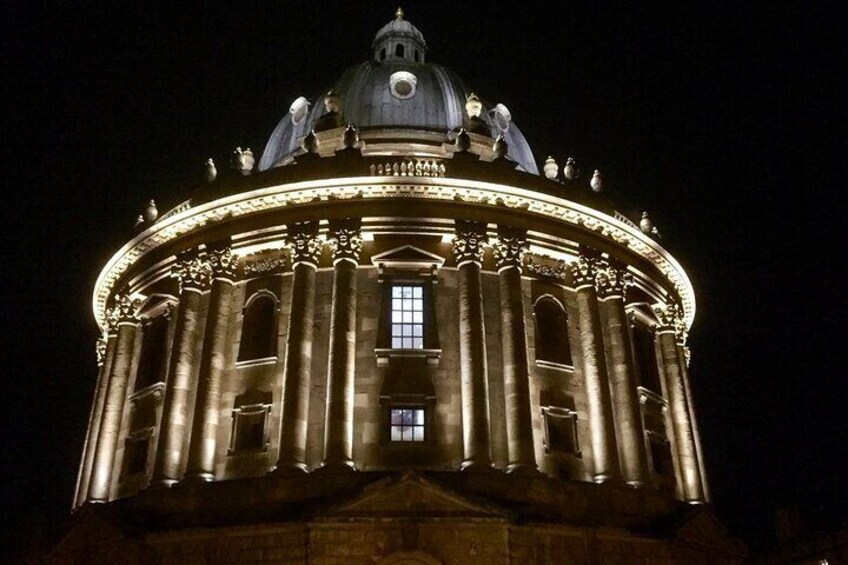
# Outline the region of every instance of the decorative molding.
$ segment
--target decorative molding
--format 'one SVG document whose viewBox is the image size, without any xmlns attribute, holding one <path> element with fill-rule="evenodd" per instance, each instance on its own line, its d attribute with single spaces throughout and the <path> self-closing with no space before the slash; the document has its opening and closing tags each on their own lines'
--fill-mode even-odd
<svg viewBox="0 0 848 565">
<path fill-rule="evenodd" d="M 498 228 L 498 236 L 493 246 L 497 270 L 514 267 L 520 270 L 522 266 L 523 256 L 528 247 L 525 231 L 508 228 Z"/>
<path fill-rule="evenodd" d="M 289 233 L 286 240 L 290 250 L 292 263 L 293 267 L 301 263 L 305 263 L 317 267 L 324 243 L 318 236 L 318 222 L 304 222 L 294 224 L 289 227 Z"/>
<path fill-rule="evenodd" d="M 233 195 L 191 207 L 166 219 L 162 218 L 123 246 L 110 260 L 101 272 L 94 289 L 93 310 L 98 324 L 105 327 L 107 305 L 117 287 L 132 265 L 151 252 L 190 233 L 195 233 L 223 219 L 271 211 L 293 206 L 312 204 L 316 198 L 323 200 L 336 199 L 342 206 L 345 199 L 395 199 L 412 198 L 452 202 L 456 200 L 490 206 L 505 206 L 523 214 L 537 215 L 580 227 L 617 243 L 652 264 L 671 284 L 684 309 L 685 322 L 690 326 L 695 314 L 695 299 L 691 283 L 679 263 L 654 240 L 626 223 L 603 212 L 564 198 L 517 187 L 468 179 L 440 179 L 417 177 L 414 182 L 399 184 L 393 179 L 378 180 L 354 177 L 304 181 L 266 187 Z"/>
<path fill-rule="evenodd" d="M 243 270 L 246 275 L 262 274 L 274 271 L 281 270 L 285 264 L 285 257 L 263 256 L 258 254 L 246 257 L 242 260 L 244 265 Z"/>
<path fill-rule="evenodd" d="M 407 159 L 409 160 L 391 161 L 370 165 L 369 171 L 372 176 L 393 176 L 426 177 L 436 177 L 441 178 L 445 176 L 446 171 L 446 167 L 444 163 L 440 161 L 432 159 Z"/>
<path fill-rule="evenodd" d="M 573 286 L 580 287 L 590 285 L 594 286 L 595 282 L 595 277 L 597 269 L 597 259 L 582 252 L 576 260 L 568 265 L 568 268 L 572 278 Z"/>
<path fill-rule="evenodd" d="M 684 345 L 681 346 L 682 351 L 682 355 L 687 369 L 690 365 L 691 361 L 691 350 L 688 346 Z"/>
<path fill-rule="evenodd" d="M 487 242 L 486 225 L 485 223 L 460 220 L 456 220 L 456 233 L 453 243 L 453 251 L 456 257 L 456 261 L 458 266 L 468 262 L 476 263 L 479 267 L 482 263 L 484 250 L 483 245 Z"/>
<path fill-rule="evenodd" d="M 138 309 L 141 303 L 140 298 L 132 298 L 125 294 L 119 294 L 116 298 L 111 314 L 112 319 L 115 320 L 116 325 L 123 323 L 138 323 L 140 320 L 138 313 Z"/>
<path fill-rule="evenodd" d="M 330 238 L 329 243 L 332 249 L 334 264 L 345 259 L 358 265 L 363 246 L 363 241 L 361 235 L 361 219 L 348 218 L 343 220 L 332 222 L 330 226 Z"/>
<path fill-rule="evenodd" d="M 658 304 L 653 307 L 658 319 L 660 323 L 658 330 L 673 330 L 677 343 L 682 346 L 685 346 L 688 335 L 686 324 L 683 318 L 683 312 L 681 307 L 675 303 L 670 303 L 666 305 Z"/>
<path fill-rule="evenodd" d="M 600 298 L 618 297 L 625 298 L 626 288 L 633 283 L 632 276 L 625 269 L 616 267 L 611 264 L 607 261 L 600 261 L 597 265 L 595 280 L 596 289 Z"/>
</svg>

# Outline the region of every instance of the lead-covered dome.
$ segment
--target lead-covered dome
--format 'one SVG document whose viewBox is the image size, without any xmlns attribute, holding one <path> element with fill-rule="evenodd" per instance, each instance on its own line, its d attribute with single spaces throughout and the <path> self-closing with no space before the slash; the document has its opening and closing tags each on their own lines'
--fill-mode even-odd
<svg viewBox="0 0 848 565">
<path fill-rule="evenodd" d="M 398 129 L 449 132 L 464 127 L 476 133 L 493 138 L 502 135 L 509 146 L 507 157 L 524 171 L 539 174 L 534 157 L 524 136 L 514 123 L 506 106 L 481 100 L 479 117 L 472 119 L 465 107 L 470 98 L 477 101 L 473 93 L 454 72 L 440 65 L 425 62 L 426 43 L 420 31 L 403 18 L 400 9 L 393 20 L 378 31 L 372 44 L 373 59 L 348 68 L 324 95 L 311 100 L 301 97 L 293 102 L 288 112 L 273 131 L 260 161 L 259 170 L 266 170 L 285 163 L 287 158 L 298 150 L 302 139 L 311 131 L 352 124 L 363 130 L 381 130 Z"/>
</svg>

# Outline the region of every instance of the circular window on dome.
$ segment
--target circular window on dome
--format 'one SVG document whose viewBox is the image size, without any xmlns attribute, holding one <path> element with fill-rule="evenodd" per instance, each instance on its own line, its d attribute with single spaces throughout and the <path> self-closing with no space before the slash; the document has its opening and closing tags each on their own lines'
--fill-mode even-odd
<svg viewBox="0 0 848 565">
<path fill-rule="evenodd" d="M 390 77 L 390 90 L 392 95 L 396 98 L 403 100 L 411 98 L 415 95 L 416 90 L 417 78 L 414 74 L 404 71 L 400 71 L 393 73 Z"/>
<path fill-rule="evenodd" d="M 511 114 L 507 107 L 499 103 L 493 110 L 494 119 L 499 130 L 505 133 L 509 128 L 511 120 Z"/>
<path fill-rule="evenodd" d="M 309 103 L 305 98 L 301 96 L 296 99 L 291 105 L 289 111 L 291 116 L 291 120 L 294 125 L 297 125 L 303 122 L 307 116 Z"/>
</svg>

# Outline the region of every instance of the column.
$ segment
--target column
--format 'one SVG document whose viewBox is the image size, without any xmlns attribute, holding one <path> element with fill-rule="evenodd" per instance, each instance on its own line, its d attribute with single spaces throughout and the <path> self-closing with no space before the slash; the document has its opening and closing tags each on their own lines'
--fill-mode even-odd
<svg viewBox="0 0 848 565">
<path fill-rule="evenodd" d="M 635 486 L 644 486 L 649 484 L 650 480 L 640 406 L 636 387 L 635 364 L 625 308 L 625 295 L 626 287 L 630 282 L 629 277 L 624 269 L 605 262 L 598 269 L 596 276 L 596 287 L 605 315 L 609 340 L 609 373 L 614 417 L 619 445 L 620 467 L 622 477 L 626 483 Z"/>
<path fill-rule="evenodd" d="M 198 378 L 197 394 L 193 419 L 186 477 L 208 481 L 213 480 L 220 409 L 221 383 L 225 370 L 229 323 L 232 309 L 232 292 L 235 273 L 235 260 L 228 246 L 210 246 L 207 250 L 207 255 L 211 279 L 211 285 Z"/>
<path fill-rule="evenodd" d="M 205 253 L 180 256 L 173 273 L 178 278 L 180 287 L 180 300 L 177 310 L 176 324 L 168 373 L 158 445 L 151 486 L 169 486 L 181 479 L 181 466 L 188 428 L 191 418 L 190 411 L 192 382 L 196 360 L 196 343 L 202 336 L 202 293 L 210 287 L 211 267 Z"/>
<path fill-rule="evenodd" d="M 491 469 L 488 399 L 488 384 L 485 335 L 482 299 L 481 269 L 483 254 L 483 244 L 486 240 L 486 224 L 457 220 L 454 247 L 458 271 L 459 339 L 464 455 L 462 469 Z"/>
<path fill-rule="evenodd" d="M 596 265 L 597 259 L 582 253 L 577 260 L 569 266 L 576 295 L 584 380 L 586 389 L 591 443 L 594 462 L 594 481 L 600 483 L 618 478 L 618 464 L 612 413 L 610 392 L 595 284 Z"/>
<path fill-rule="evenodd" d="M 494 249 L 499 278 L 505 407 L 509 462 L 507 472 L 537 471 L 533 438 L 530 404 L 529 379 L 523 301 L 521 284 L 522 258 L 526 248 L 526 232 L 512 229 L 499 227 L 497 240 Z"/>
<path fill-rule="evenodd" d="M 346 219 L 330 223 L 330 242 L 333 252 L 334 276 L 333 283 L 326 406 L 324 456 L 321 467 L 330 470 L 350 470 L 354 468 L 352 457 L 354 381 L 355 372 L 357 267 L 362 248 L 362 241 L 360 231 L 361 219 Z"/>
<path fill-rule="evenodd" d="M 318 238 L 318 222 L 309 222 L 289 226 L 288 243 L 291 254 L 293 275 L 292 280 L 292 293 L 287 342 L 279 454 L 276 471 L 306 471 L 306 450 L 313 341 L 313 329 L 316 270 L 323 243 Z"/>
<path fill-rule="evenodd" d="M 97 353 L 99 370 L 92 403 L 84 448 L 77 483 L 74 507 L 78 507 L 84 503 L 88 493 L 91 474 L 100 427 L 116 344 L 117 328 L 113 323 L 108 323 L 103 337 L 99 338 L 97 342 Z"/>
<path fill-rule="evenodd" d="M 661 357 L 661 363 L 672 425 L 680 477 L 680 485 L 684 499 L 689 502 L 700 502 L 704 500 L 690 412 L 686 394 L 677 343 L 676 334 L 681 331 L 682 323 L 679 307 L 672 305 L 654 308 L 661 323 L 656 331 Z"/>
<path fill-rule="evenodd" d="M 116 298 L 116 303 L 109 315 L 117 326 L 117 332 L 114 356 L 108 382 L 92 468 L 91 480 L 87 500 L 93 502 L 108 502 L 116 451 L 118 444 L 127 392 L 127 387 L 133 360 L 135 343 L 139 322 L 137 315 L 138 301 L 123 295 Z"/>
<path fill-rule="evenodd" d="M 685 392 L 691 420 L 694 439 L 694 443 L 700 476 L 702 490 L 704 501 L 710 502 L 711 498 L 707 476 L 705 468 L 705 462 L 701 444 L 700 434 L 697 416 L 691 392 L 688 368 L 690 364 L 691 354 L 689 347 L 685 345 L 685 341 L 678 340 L 678 352 L 681 363 L 681 368 Z M 685 333 L 678 336 L 685 337 Z"/>
</svg>

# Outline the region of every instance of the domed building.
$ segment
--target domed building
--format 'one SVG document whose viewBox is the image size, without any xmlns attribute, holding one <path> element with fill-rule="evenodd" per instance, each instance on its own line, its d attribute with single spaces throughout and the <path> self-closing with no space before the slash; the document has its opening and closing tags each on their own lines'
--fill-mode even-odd
<svg viewBox="0 0 848 565">
<path fill-rule="evenodd" d="M 79 475 L 73 527 L 52 554 L 57 562 L 351 563 L 355 564 L 739 562 L 744 550 L 726 532 L 713 513 L 689 381 L 686 333 L 695 316 L 695 293 L 683 268 L 660 244 L 649 217 L 627 218 L 605 195 L 601 173 L 581 174 L 571 159 L 562 168 L 549 157 L 540 176 L 536 158 L 506 106 L 482 99 L 449 69 L 431 62 L 423 34 L 399 12 L 374 36 L 371 59 L 351 67 L 317 99 L 297 98 L 274 130 L 257 164 L 251 151 L 237 151 L 230 175 L 208 162 L 205 188 L 163 215 L 152 205 L 142 214 L 137 234 L 105 264 L 94 289 L 93 308 L 103 336 L 98 346 L 100 368 Z"/>
</svg>

